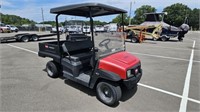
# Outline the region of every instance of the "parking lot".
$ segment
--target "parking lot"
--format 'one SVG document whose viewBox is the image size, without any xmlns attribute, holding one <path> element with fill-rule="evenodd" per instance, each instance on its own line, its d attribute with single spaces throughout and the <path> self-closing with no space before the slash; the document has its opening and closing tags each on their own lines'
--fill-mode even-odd
<svg viewBox="0 0 200 112">
<path fill-rule="evenodd" d="M 183 42 L 178 42 L 176 37 L 166 42 L 146 40 L 142 43 L 130 43 L 127 39 L 126 45 L 127 51 L 135 55 L 140 58 L 142 64 L 143 74 L 142 78 L 137 87 L 129 91 L 124 92 L 119 104 L 112 107 L 105 105 L 97 100 L 95 91 L 68 80 L 58 79 L 52 79 L 48 77 L 45 68 L 48 58 L 42 58 L 37 56 L 38 48 L 38 42 L 31 42 L 26 43 L 13 41 L 0 44 L 0 67 L 1 71 L 0 86 L 0 99 L 1 103 L 0 107 L 0 111 L 4 112 L 21 111 L 25 112 L 30 111 L 41 111 L 39 112 L 50 111 L 65 112 L 70 111 L 97 112 L 95 111 L 104 112 L 122 112 L 159 111 L 157 112 L 167 111 L 176 111 L 200 112 L 200 36 L 200 32 L 189 32 L 185 37 Z M 42 39 L 39 42 L 50 41 L 56 39 L 56 36 Z"/>
</svg>

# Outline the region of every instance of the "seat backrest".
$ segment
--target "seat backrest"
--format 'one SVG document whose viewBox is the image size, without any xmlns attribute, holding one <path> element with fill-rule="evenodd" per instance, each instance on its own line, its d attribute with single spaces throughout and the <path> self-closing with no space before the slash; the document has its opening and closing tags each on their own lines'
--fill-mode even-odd
<svg viewBox="0 0 200 112">
<path fill-rule="evenodd" d="M 69 34 L 68 36 L 67 34 L 66 41 L 82 41 L 88 39 L 90 39 L 90 37 L 84 34 Z"/>
<path fill-rule="evenodd" d="M 91 40 L 89 39 L 84 39 L 86 40 L 78 41 L 67 41 L 63 43 L 62 48 L 65 53 L 67 53 L 67 52 L 71 55 L 80 53 L 85 52 L 91 51 L 93 44 Z"/>
</svg>

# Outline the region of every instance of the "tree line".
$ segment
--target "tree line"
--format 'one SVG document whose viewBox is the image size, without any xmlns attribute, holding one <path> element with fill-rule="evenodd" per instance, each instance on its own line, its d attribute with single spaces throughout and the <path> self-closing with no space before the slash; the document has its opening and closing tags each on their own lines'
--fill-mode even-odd
<svg viewBox="0 0 200 112">
<path fill-rule="evenodd" d="M 164 8 L 162 12 L 167 12 L 167 14 L 164 18 L 164 22 L 165 22 L 171 25 L 179 27 L 179 26 L 185 22 L 194 30 L 200 30 L 199 27 L 199 20 L 200 9 L 194 8 L 195 9 L 191 9 L 186 5 L 179 3 L 177 3 L 170 6 Z M 126 14 L 124 15 L 125 25 L 128 25 L 129 23 L 129 19 L 131 19 L 131 24 L 137 25 L 140 24 L 145 21 L 145 13 L 153 13 L 157 11 L 156 8 L 149 5 L 144 5 L 134 11 L 134 17 L 130 17 Z M 122 15 L 118 15 L 117 17 L 112 20 L 112 22 L 115 22 L 120 24 L 121 22 Z M 187 21 L 184 20 L 187 18 Z"/>
<path fill-rule="evenodd" d="M 2 23 L 7 24 L 15 25 L 16 26 L 20 26 L 24 24 L 32 24 L 33 25 L 37 23 L 35 21 L 20 17 L 20 16 L 13 15 L 3 14 L 1 12 L 0 16 L 1 14 L 1 19 Z"/>
</svg>

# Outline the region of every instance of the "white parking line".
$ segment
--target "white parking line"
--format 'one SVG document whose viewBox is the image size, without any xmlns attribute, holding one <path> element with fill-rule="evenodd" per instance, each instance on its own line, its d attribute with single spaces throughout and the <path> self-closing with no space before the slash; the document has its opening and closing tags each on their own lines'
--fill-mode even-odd
<svg viewBox="0 0 200 112">
<path fill-rule="evenodd" d="M 139 83 L 138 84 L 138 85 L 143 87 L 151 89 L 159 92 L 167 94 L 173 96 L 183 99 L 181 98 L 184 98 L 192 102 L 200 104 L 200 101 L 199 100 L 191 99 L 193 98 L 184 97 L 175 93 L 167 91 L 154 87 L 147 85 Z"/>
<path fill-rule="evenodd" d="M 147 56 L 159 58 L 170 59 L 175 60 L 186 61 L 190 61 L 187 59 L 177 58 L 164 56 L 157 55 L 147 54 L 134 52 L 130 52 L 131 54 L 135 54 Z M 192 61 L 195 62 L 200 63 L 200 61 L 194 60 Z"/>
<path fill-rule="evenodd" d="M 180 98 L 184 99 L 182 98 L 184 98 L 192 102 L 200 104 L 200 101 L 199 100 L 191 99 L 193 98 L 184 97 L 175 93 L 174 93 L 167 91 L 154 87 L 147 85 L 139 83 L 137 84 L 140 86 L 145 87 L 150 89 L 153 90 L 163 93 L 173 96 Z M 38 54 L 38 53 L 24 48 L 9 44 L 7 44 L 8 46 L 23 50 L 31 53 Z M 162 56 L 159 58 L 164 58 Z"/>
<path fill-rule="evenodd" d="M 6 45 L 19 49 L 30 52 L 35 54 L 39 54 L 38 53 L 24 48 L 13 45 L 9 44 Z"/>
<path fill-rule="evenodd" d="M 174 51 L 174 49 L 179 50 L 188 50 L 186 51 L 190 50 L 192 49 L 186 48 L 188 49 L 184 48 L 180 48 L 168 47 L 155 45 L 154 46 L 152 45 L 142 44 L 144 45 L 139 44 L 140 47 L 146 47 L 159 48 L 169 49 L 173 49 Z"/>
<path fill-rule="evenodd" d="M 187 99 L 189 92 L 190 81 L 192 69 L 193 60 L 194 52 L 195 45 L 195 41 L 194 40 L 193 45 L 192 49 L 193 47 L 191 54 L 189 63 L 186 76 L 185 81 L 183 93 L 182 97 L 183 95 L 183 97 L 181 101 L 179 112 L 186 112 L 187 110 L 187 105 L 188 99 Z"/>
</svg>

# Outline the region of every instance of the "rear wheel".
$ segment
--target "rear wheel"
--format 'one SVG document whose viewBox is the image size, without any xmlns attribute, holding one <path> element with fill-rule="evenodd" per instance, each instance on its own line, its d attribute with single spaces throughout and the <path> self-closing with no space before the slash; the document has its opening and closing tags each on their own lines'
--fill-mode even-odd
<svg viewBox="0 0 200 112">
<path fill-rule="evenodd" d="M 168 39 L 169 38 L 165 35 L 161 36 L 161 38 L 162 41 L 167 41 Z"/>
<path fill-rule="evenodd" d="M 3 31 L 4 30 L 0 29 L 0 33 L 3 33 Z"/>
<path fill-rule="evenodd" d="M 181 43 L 183 41 L 183 37 L 178 37 L 178 39 Z"/>
<path fill-rule="evenodd" d="M 52 61 L 49 61 L 46 65 L 46 71 L 48 76 L 52 78 L 57 78 L 59 75 L 59 68 L 56 62 Z"/>
<path fill-rule="evenodd" d="M 102 102 L 107 105 L 111 105 L 109 106 L 113 105 L 119 101 L 122 95 L 121 89 L 119 85 L 115 85 L 111 83 L 105 82 L 99 82 L 97 85 L 96 90 L 98 99 Z"/>
<path fill-rule="evenodd" d="M 38 41 L 38 39 L 39 39 L 37 35 L 33 35 L 31 36 L 33 41 Z"/>
<path fill-rule="evenodd" d="M 29 37 L 27 36 L 23 36 L 21 39 L 22 42 L 28 42 L 29 41 Z"/>
</svg>

